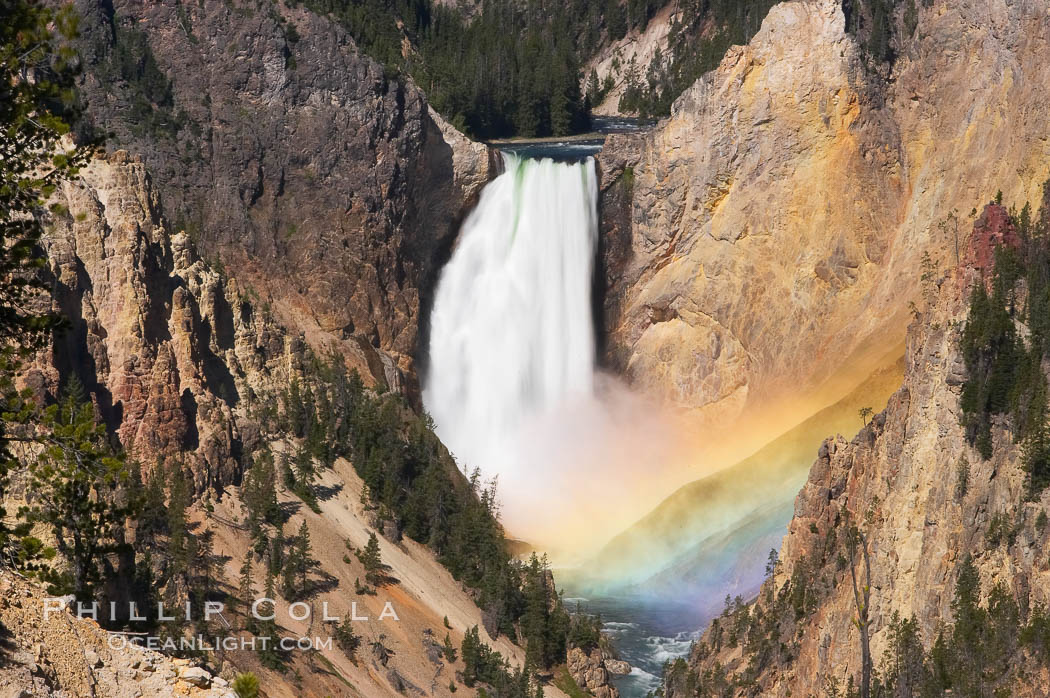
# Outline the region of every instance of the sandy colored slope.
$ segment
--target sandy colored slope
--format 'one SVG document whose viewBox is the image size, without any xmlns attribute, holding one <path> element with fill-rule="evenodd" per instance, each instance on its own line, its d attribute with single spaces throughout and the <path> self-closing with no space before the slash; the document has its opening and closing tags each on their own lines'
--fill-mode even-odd
<svg viewBox="0 0 1050 698">
<path fill-rule="evenodd" d="M 318 484 L 335 493 L 320 503 L 321 514 L 315 514 L 293 497 L 281 494 L 282 504 L 295 510 L 284 528 L 287 537 L 295 534 L 304 518 L 309 526 L 312 547 L 321 569 L 338 581 L 336 586 L 313 597 L 316 623 L 290 621 L 282 611 L 286 603 L 278 603 L 278 621 L 289 634 L 327 637 L 332 630 L 321 624 L 321 603 L 327 600 L 331 616 L 348 613 L 352 600 L 357 602 L 357 615 L 370 617 L 370 621 L 355 623 L 355 631 L 363 639 L 356 666 L 338 649 L 321 652 L 325 660 L 308 661 L 308 656 L 298 652 L 290 672 L 282 676 L 266 670 L 247 652 L 232 653 L 230 660 L 241 668 L 249 668 L 263 675 L 267 698 L 299 698 L 303 696 L 347 695 L 384 697 L 397 694 L 389 672 L 394 669 L 405 681 L 432 696 L 450 696 L 449 684 L 463 663 L 430 662 L 424 644 L 424 631 L 431 630 L 436 641 L 441 644 L 447 631 L 458 650 L 465 631 L 478 624 L 483 639 L 518 666 L 524 661 L 524 651 L 502 636 L 494 641 L 484 631 L 481 615 L 468 590 L 455 580 L 427 548 L 405 537 L 398 545 L 379 535 L 382 559 L 398 582 L 379 589 L 377 595 L 355 596 L 355 579 L 365 580 L 364 569 L 345 543 L 361 549 L 368 542 L 370 516 L 361 503 L 362 483 L 349 463 L 339 459 L 332 470 L 323 472 Z M 228 497 L 218 504 L 209 526 L 216 532 L 215 552 L 228 557 L 224 572 L 231 585 L 235 585 L 248 541 L 248 532 L 228 523 L 243 520 L 245 511 L 236 498 Z M 368 646 L 377 639 L 394 653 L 385 668 L 375 661 Z M 388 600 L 398 614 L 399 620 L 378 620 Z M 261 564 L 256 566 L 256 590 L 261 588 Z M 564 695 L 550 686 L 545 691 L 552 698 Z M 459 695 L 469 695 L 474 691 L 458 684 Z M 301 673 L 302 683 L 296 687 L 293 672 Z M 446 615 L 453 630 L 447 630 L 442 623 Z"/>
</svg>

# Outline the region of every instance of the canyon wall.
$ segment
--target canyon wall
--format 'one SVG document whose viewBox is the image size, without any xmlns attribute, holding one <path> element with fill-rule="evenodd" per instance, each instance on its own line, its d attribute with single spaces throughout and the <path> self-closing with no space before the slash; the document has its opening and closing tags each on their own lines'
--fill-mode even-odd
<svg viewBox="0 0 1050 698">
<path fill-rule="evenodd" d="M 294 379 L 304 386 L 317 379 L 322 349 L 312 349 L 303 333 L 282 324 L 258 294 L 203 260 L 185 232 L 172 232 L 159 212 L 159 194 L 142 159 L 120 150 L 92 159 L 76 180 L 62 184 L 43 239 L 53 306 L 69 320 L 51 345 L 31 358 L 21 381 L 50 400 L 76 375 L 123 447 L 148 472 L 165 461 L 171 477 L 186 476 L 197 496 L 189 514 L 194 535 L 207 536 L 217 561 L 215 581 L 226 589 L 236 588 L 245 551 L 253 545 L 240 486 L 244 465 L 264 446 L 287 452 L 296 447 L 295 436 L 274 428 L 279 399 Z M 352 464 L 341 458 L 320 473 L 318 487 L 325 492 L 315 512 L 282 488 L 277 495 L 289 517 L 280 530 L 308 526 L 326 596 L 338 617 L 350 612 L 371 618 L 355 625 L 365 643 L 354 660 L 336 646 L 315 653 L 293 652 L 285 672 L 263 666 L 253 650 L 241 649 L 222 654 L 221 678 L 188 662 L 134 649 L 115 651 L 95 622 L 74 620 L 67 611 L 40 623 L 42 588 L 10 573 L 0 574 L 0 618 L 11 630 L 10 662 L 0 669 L 0 687 L 30 688 L 41 695 L 187 695 L 205 698 L 233 695 L 226 687 L 237 671 L 255 671 L 270 696 L 339 695 L 350 687 L 361 696 L 418 695 L 452 696 L 464 666 L 443 654 L 440 639 L 447 633 L 458 648 L 467 630 L 480 625 L 483 640 L 516 665 L 524 664 L 524 650 L 505 635 L 489 636 L 477 593 L 452 576 L 429 547 L 406 537 L 378 539 L 391 580 L 377 595 L 353 592 L 368 572 L 347 546 L 366 547 L 372 533 L 387 534 Z M 340 356 L 348 367 L 382 376 L 384 356 L 368 343 L 354 343 Z M 294 622 L 281 613 L 281 632 L 326 638 L 334 631 L 319 621 Z M 26 495 L 22 473 L 14 473 L 7 504 L 13 511 Z M 388 599 L 394 602 L 399 621 L 377 621 Z M 450 461 L 454 488 L 468 487 Z M 242 627 L 234 609 L 229 617 L 237 631 Z M 550 687 L 547 696 L 564 695 Z"/>
<path fill-rule="evenodd" d="M 840 397 L 874 369 L 899 357 L 911 301 L 917 301 L 924 253 L 935 270 L 955 262 L 957 230 L 968 230 L 970 209 L 979 208 L 1001 189 L 1008 204 L 1034 199 L 1050 168 L 1050 122 L 1042 118 L 1050 25 L 1047 2 L 937 2 L 919 9 L 917 29 L 902 41 L 894 67 L 872 65 L 846 29 L 842 8 L 835 0 L 802 0 L 774 6 L 749 46 L 731 48 L 717 70 L 706 75 L 676 100 L 671 116 L 646 136 L 612 136 L 601 154 L 606 281 L 602 321 L 608 334 L 605 361 L 648 391 L 677 403 L 708 424 L 723 425 L 754 416 L 774 435 Z"/>
<path fill-rule="evenodd" d="M 239 479 L 242 457 L 259 443 L 259 426 L 251 414 L 263 407 L 263 397 L 284 389 L 307 361 L 307 344 L 303 336 L 280 325 L 256 294 L 201 260 L 192 241 L 182 232 L 173 234 L 160 216 L 158 196 L 143 162 L 122 150 L 91 161 L 76 181 L 65 183 L 55 198 L 67 211 L 51 221 L 44 240 L 49 256 L 53 304 L 69 321 L 52 346 L 35 360 L 24 381 L 42 392 L 54 395 L 74 375 L 94 397 L 101 415 L 123 445 L 149 468 L 159 458 L 178 456 L 192 474 L 196 491 L 227 485 Z M 383 371 L 380 352 L 362 342 L 346 360 L 363 374 Z"/>
<path fill-rule="evenodd" d="M 384 364 L 374 379 L 412 393 L 421 314 L 467 200 L 486 177 L 487 159 L 465 166 L 457 161 L 459 151 L 475 157 L 468 144 L 458 143 L 456 153 L 442 134 L 454 132 L 431 115 L 422 92 L 407 80 L 389 77 L 378 63 L 361 54 L 348 34 L 334 21 L 284 4 L 208 0 L 198 3 L 79 0 L 83 75 L 77 88 L 88 115 L 81 132 L 107 135 L 108 149 L 124 148 L 140 156 L 151 172 L 172 232 L 186 231 L 209 261 L 221 260 L 241 282 L 269 304 L 285 324 L 303 331 L 311 345 L 328 344 L 348 354 L 378 349 Z"/>
<path fill-rule="evenodd" d="M 939 281 L 927 280 L 930 306 L 916 316 L 907 333 L 905 384 L 854 438 L 830 437 L 823 445 L 795 502 L 794 515 L 780 551 L 779 569 L 750 608 L 752 617 L 772 617 L 772 600 L 788 583 L 812 596 L 800 612 L 774 619 L 784 651 L 760 659 L 751 675 L 763 696 L 822 695 L 830 677 L 845 687 L 849 676 L 859 680 L 861 660 L 856 601 L 846 558 L 847 528 L 857 524 L 866 534 L 871 562 L 871 649 L 878 668 L 890 641 L 893 614 L 916 619 L 918 632 L 927 650 L 954 615 L 953 602 L 961 562 L 970 555 L 981 579 L 978 591 L 983 606 L 995 584 L 1002 583 L 1023 614 L 1050 601 L 1050 536 L 1038 516 L 1050 506 L 1050 490 L 1030 499 L 1020 451 L 1004 419 L 993 427 L 993 455 L 987 461 L 967 442 L 961 420 L 960 397 L 967 374 L 959 343 L 967 316 L 969 289 L 990 271 L 976 263 L 1001 241 L 1006 210 L 992 205 L 978 220 L 973 246 L 964 257 L 964 264 Z M 698 677 L 718 666 L 731 674 L 743 672 L 751 659 L 752 635 L 735 647 L 714 641 L 711 629 L 692 652 L 688 667 Z M 1034 661 L 1027 682 L 1012 687 L 1010 696 L 1041 695 L 1050 678 Z M 681 674 L 671 681 L 668 696 L 681 695 Z M 995 536 L 996 519 L 1006 521 L 1011 533 Z"/>
</svg>

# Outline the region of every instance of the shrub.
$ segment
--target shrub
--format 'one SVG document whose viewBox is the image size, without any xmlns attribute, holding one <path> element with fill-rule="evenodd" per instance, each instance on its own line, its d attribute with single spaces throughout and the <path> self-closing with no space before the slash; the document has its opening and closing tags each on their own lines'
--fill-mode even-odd
<svg viewBox="0 0 1050 698">
<path fill-rule="evenodd" d="M 231 687 L 238 698 L 257 698 L 259 691 L 259 681 L 256 675 L 250 672 L 245 672 L 237 675 L 231 684 Z"/>
</svg>

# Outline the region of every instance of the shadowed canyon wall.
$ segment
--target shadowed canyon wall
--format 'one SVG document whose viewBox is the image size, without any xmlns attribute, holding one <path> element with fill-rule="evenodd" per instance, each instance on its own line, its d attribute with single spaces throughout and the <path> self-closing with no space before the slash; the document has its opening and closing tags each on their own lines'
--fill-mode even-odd
<svg viewBox="0 0 1050 698">
<path fill-rule="evenodd" d="M 418 347 L 419 316 L 440 261 L 455 232 L 465 202 L 487 175 L 488 160 L 429 112 L 423 93 L 409 82 L 391 79 L 379 64 L 360 53 L 347 33 L 329 19 L 279 3 L 203 2 L 103 2 L 80 0 L 83 77 L 78 88 L 89 119 L 83 130 L 109 134 L 107 148 L 124 148 L 140 156 L 150 171 L 172 230 L 185 230 L 209 260 L 220 260 L 291 326 L 304 331 L 312 345 L 332 345 L 349 355 L 366 353 L 382 362 L 372 373 L 377 381 L 414 392 L 413 358 Z M 442 130 L 473 160 L 464 167 L 443 135 Z"/>
<path fill-rule="evenodd" d="M 55 395 L 62 382 L 75 374 L 93 396 L 102 414 L 125 447 L 149 469 L 159 459 L 174 456 L 187 466 L 198 492 L 239 481 L 242 456 L 258 447 L 261 428 L 251 414 L 265 407 L 265 401 L 303 371 L 308 346 L 301 334 L 282 326 L 244 286 L 203 263 L 186 233 L 172 234 L 158 213 L 158 197 L 142 161 L 118 150 L 106 158 L 93 160 L 76 181 L 64 184 L 56 199 L 69 210 L 52 221 L 45 239 L 53 282 L 54 305 L 69 319 L 69 326 L 46 353 L 38 357 L 26 378 L 28 384 Z M 366 372 L 370 358 L 378 366 L 379 358 L 358 355 Z"/>
</svg>

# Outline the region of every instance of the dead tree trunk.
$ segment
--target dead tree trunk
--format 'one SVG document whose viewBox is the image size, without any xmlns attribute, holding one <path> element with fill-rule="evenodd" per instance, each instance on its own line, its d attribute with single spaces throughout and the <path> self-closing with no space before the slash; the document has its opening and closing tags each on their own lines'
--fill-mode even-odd
<svg viewBox="0 0 1050 698">
<path fill-rule="evenodd" d="M 856 624 L 860 634 L 862 661 L 860 687 L 860 698 L 870 698 L 872 666 L 870 647 L 869 619 L 871 579 L 870 561 L 867 540 L 863 533 L 858 529 L 854 527 L 850 534 L 848 546 L 850 558 L 850 567 L 857 613 Z M 864 565 L 863 576 L 863 584 L 858 579 L 858 557 L 857 548 L 859 544 Z"/>
</svg>

